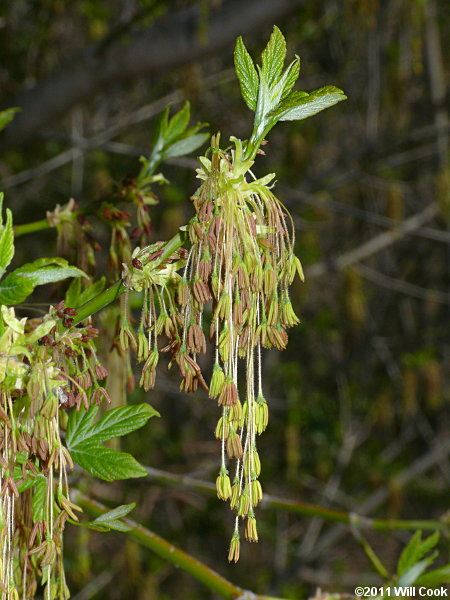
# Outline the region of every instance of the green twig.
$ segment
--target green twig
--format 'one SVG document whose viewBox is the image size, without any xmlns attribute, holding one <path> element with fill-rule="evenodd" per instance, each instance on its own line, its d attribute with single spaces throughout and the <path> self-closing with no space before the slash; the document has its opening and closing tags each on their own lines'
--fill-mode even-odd
<svg viewBox="0 0 450 600">
<path fill-rule="evenodd" d="M 126 288 L 123 284 L 122 280 L 118 280 L 111 286 L 93 298 L 77 309 L 77 314 L 74 319 L 73 326 L 74 326 L 97 312 L 113 302 L 125 292 Z M 184 244 L 186 240 L 186 232 L 179 232 L 165 244 L 164 251 L 154 262 L 155 268 L 159 265 Z"/>
<path fill-rule="evenodd" d="M 263 507 L 276 508 L 304 516 L 317 517 L 330 521 L 351 525 L 355 529 L 371 529 L 381 531 L 404 530 L 449 530 L 449 526 L 445 521 L 431 520 L 416 520 L 374 519 L 354 514 L 315 505 L 277 497 L 265 493 L 261 505 Z M 211 483 L 186 476 L 170 473 L 150 467 L 146 467 L 149 478 L 162 484 L 168 484 L 210 494 L 216 495 L 216 487 Z"/>
<path fill-rule="evenodd" d="M 51 228 L 51 226 L 47 219 L 42 219 L 37 221 L 16 225 L 14 227 L 14 233 L 15 237 Z"/>
<path fill-rule="evenodd" d="M 282 600 L 276 598 L 255 594 L 237 586 L 226 579 L 203 563 L 140 524 L 130 519 L 122 519 L 131 529 L 127 535 L 136 542 L 158 554 L 163 559 L 184 570 L 217 594 L 226 599 L 249 598 L 256 600 Z M 91 516 L 96 517 L 110 510 L 100 503 L 89 498 L 79 491 L 75 489 L 72 494 L 72 500 Z"/>
<path fill-rule="evenodd" d="M 381 561 L 367 540 L 363 537 L 361 533 L 357 527 L 353 527 L 353 519 L 352 521 L 350 529 L 354 537 L 359 544 L 362 548 L 372 565 L 376 571 L 383 579 L 388 580 L 390 579 L 390 575 L 386 568 Z"/>
</svg>

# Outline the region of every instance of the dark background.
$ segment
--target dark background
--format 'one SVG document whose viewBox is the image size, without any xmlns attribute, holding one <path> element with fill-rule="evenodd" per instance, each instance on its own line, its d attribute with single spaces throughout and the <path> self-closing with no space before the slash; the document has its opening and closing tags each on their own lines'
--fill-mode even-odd
<svg viewBox="0 0 450 600">
<path fill-rule="evenodd" d="M 449 196 L 448 41 L 450 37 L 450 7 L 446 0 L 205 1 L 101 0 L 4 0 L 0 9 L 0 106 L 22 106 L 22 112 L 0 137 L 0 185 L 18 223 L 44 218 L 46 211 L 71 199 L 99 202 L 128 173 L 138 173 L 140 154 L 148 154 L 158 112 L 171 101 L 176 109 L 185 97 L 191 101 L 194 120 L 210 122 L 210 131 L 247 138 L 253 114 L 244 106 L 232 68 L 234 40 L 241 33 L 251 53 L 257 57 L 276 23 L 287 37 L 289 60 L 298 52 L 303 62 L 299 87 L 307 91 L 332 83 L 345 91 L 350 99 L 308 120 L 277 125 L 254 169 L 257 175 L 277 171 L 276 193 L 292 213 L 298 233 L 297 250 L 305 268 L 307 283 L 294 285 L 293 303 L 303 323 L 291 332 L 288 350 L 264 352 L 265 393 L 270 405 L 270 426 L 259 442 L 263 490 L 275 495 L 381 518 L 438 519 L 447 510 L 450 474 L 448 392 L 446 397 L 444 365 L 448 361 L 449 271 L 448 236 Z M 240 585 L 258 592 L 291 598 L 313 597 L 316 587 L 350 593 L 354 586 L 381 582 L 347 527 L 270 508 L 258 508 L 259 545 L 243 545 L 239 565 L 228 566 L 225 555 L 234 517 L 217 498 L 147 480 L 111 484 L 89 483 L 91 494 L 112 506 L 137 500 L 135 518 Z M 216 596 L 185 574 L 117 534 L 97 534 L 74 530 L 67 535 L 67 568 L 74 598 L 209 599 Z M 212 438 L 218 409 L 203 393 L 190 396 L 178 391 L 177 375 L 160 367 L 156 389 L 146 395 L 135 391 L 130 401 L 148 400 L 163 416 L 125 442 L 143 464 L 213 482 L 219 465 L 219 444 Z M 189 199 L 196 186 L 193 158 L 183 158 L 161 168 L 171 184 L 157 189 L 160 203 L 152 209 L 154 239 L 168 239 L 193 214 Z M 406 532 L 370 532 L 366 535 L 389 569 L 394 570 L 398 554 L 411 535 Z M 55 253 L 54 231 L 26 236 L 17 241 L 17 262 Z M 120 397 L 124 373 L 112 356 L 110 389 L 115 401 Z"/>
</svg>

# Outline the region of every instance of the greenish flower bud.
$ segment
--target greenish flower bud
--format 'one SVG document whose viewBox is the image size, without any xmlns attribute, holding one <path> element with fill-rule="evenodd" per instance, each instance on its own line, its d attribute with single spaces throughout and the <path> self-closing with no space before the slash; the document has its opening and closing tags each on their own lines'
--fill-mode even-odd
<svg viewBox="0 0 450 600">
<path fill-rule="evenodd" d="M 234 479 L 231 491 L 230 504 L 230 508 L 233 510 L 237 509 L 239 503 L 240 491 L 239 481 L 238 479 Z"/>
<path fill-rule="evenodd" d="M 269 416 L 268 411 L 268 406 L 266 401 L 263 395 L 259 394 L 256 400 L 255 409 L 255 420 L 256 430 L 258 434 L 261 434 L 266 428 L 268 424 L 268 420 Z"/>
<path fill-rule="evenodd" d="M 258 537 L 256 523 L 256 519 L 252 510 L 248 516 L 245 527 L 245 536 L 247 541 L 252 542 L 258 542 Z"/>
<path fill-rule="evenodd" d="M 220 356 L 224 363 L 228 362 L 230 350 L 230 336 L 229 331 L 227 326 L 225 325 L 219 337 L 218 349 L 219 349 Z"/>
<path fill-rule="evenodd" d="M 250 482 L 252 492 L 251 493 L 252 501 L 252 505 L 255 507 L 261 501 L 263 496 L 262 489 L 260 482 L 256 479 L 255 479 Z"/>
<path fill-rule="evenodd" d="M 227 416 L 225 415 L 222 417 L 220 417 L 216 426 L 215 433 L 215 437 L 220 440 L 225 439 L 225 441 L 228 437 L 230 429 L 230 424 Z"/>
<path fill-rule="evenodd" d="M 219 279 L 218 275 L 216 271 L 214 271 L 211 276 L 211 287 L 214 297 L 216 298 L 218 297 Z"/>
<path fill-rule="evenodd" d="M 149 351 L 148 344 L 148 336 L 142 331 L 141 330 L 138 334 L 138 349 L 137 354 L 138 362 L 140 362 L 147 359 Z"/>
<path fill-rule="evenodd" d="M 238 505 L 237 514 L 241 517 L 243 517 L 247 515 L 249 511 L 250 507 L 250 497 L 247 489 L 246 487 L 241 495 L 240 494 Z"/>
<path fill-rule="evenodd" d="M 217 495 L 219 499 L 226 501 L 231 497 L 231 483 L 228 475 L 228 471 L 225 469 L 221 469 L 220 473 L 216 480 L 216 485 Z"/>
<path fill-rule="evenodd" d="M 235 404 L 229 408 L 229 419 L 235 429 L 238 429 L 242 427 L 244 419 L 243 415 L 243 411 L 241 402 L 237 399 Z"/>
<path fill-rule="evenodd" d="M 130 348 L 136 352 L 137 345 L 134 333 L 131 328 L 130 324 L 126 324 L 121 327 L 119 335 L 120 346 L 124 351 Z"/>
<path fill-rule="evenodd" d="M 214 316 L 215 318 L 219 317 L 222 321 L 228 318 L 230 314 L 231 303 L 231 299 L 228 293 L 222 291 Z"/>
<path fill-rule="evenodd" d="M 229 562 L 238 562 L 240 553 L 240 539 L 239 534 L 236 530 L 233 535 L 231 540 L 229 549 L 228 558 Z"/>
<path fill-rule="evenodd" d="M 267 262 L 264 268 L 263 279 L 263 284 L 264 294 L 269 295 L 275 289 L 277 282 L 277 278 L 276 273 L 271 264 Z"/>
<path fill-rule="evenodd" d="M 225 376 L 222 368 L 217 361 L 214 366 L 209 388 L 209 397 L 213 399 L 218 397 L 222 391 L 223 386 L 225 381 Z"/>
</svg>

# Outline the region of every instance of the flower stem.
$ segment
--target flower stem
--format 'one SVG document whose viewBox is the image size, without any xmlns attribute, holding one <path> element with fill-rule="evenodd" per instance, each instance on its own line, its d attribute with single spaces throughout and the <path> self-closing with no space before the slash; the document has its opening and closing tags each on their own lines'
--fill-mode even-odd
<svg viewBox="0 0 450 600">
<path fill-rule="evenodd" d="M 14 226 L 14 233 L 15 237 L 51 228 L 51 226 L 46 218 L 40 220 L 31 222 L 17 225 Z"/>
<path fill-rule="evenodd" d="M 74 319 L 73 326 L 96 313 L 113 302 L 125 292 L 126 288 L 120 279 L 111 286 L 84 304 L 77 310 L 77 314 Z M 183 245 L 186 240 L 187 235 L 184 231 L 180 231 L 172 238 L 167 242 L 161 255 L 154 262 L 155 268 L 168 258 L 178 249 Z"/>
<path fill-rule="evenodd" d="M 257 595 L 243 589 L 229 581 L 200 561 L 172 544 L 163 538 L 131 519 L 122 519 L 131 529 L 127 534 L 134 541 L 151 550 L 164 559 L 188 573 L 223 598 L 232 600 L 238 598 L 250 597 L 256 600 L 282 600 L 262 595 Z M 91 516 L 96 517 L 110 510 L 100 503 L 89 498 L 79 491 L 75 489 L 72 494 L 73 501 Z"/>
</svg>

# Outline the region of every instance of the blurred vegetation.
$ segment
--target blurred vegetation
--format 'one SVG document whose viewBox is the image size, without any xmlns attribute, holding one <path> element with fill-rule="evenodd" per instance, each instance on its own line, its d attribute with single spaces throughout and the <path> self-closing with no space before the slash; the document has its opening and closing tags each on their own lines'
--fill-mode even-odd
<svg viewBox="0 0 450 600">
<path fill-rule="evenodd" d="M 439 519 L 447 512 L 450 475 L 448 390 L 444 384 L 449 355 L 448 225 L 450 188 L 448 98 L 449 56 L 443 52 L 450 37 L 450 10 L 446 0 L 307 0 L 295 3 L 276 21 L 287 37 L 289 58 L 297 51 L 302 58 L 301 87 L 307 91 L 332 83 L 343 89 L 350 100 L 307 121 L 280 124 L 254 167 L 257 176 L 276 171 L 278 194 L 292 214 L 297 228 L 297 252 L 305 266 L 306 284 L 297 286 L 292 302 L 303 323 L 292 331 L 287 351 L 263 353 L 266 395 L 272 409 L 269 429 L 260 441 L 264 490 L 273 495 L 386 519 Z M 212 132 L 245 137 L 251 132 L 251 114 L 240 98 L 239 87 L 231 72 L 233 38 L 223 48 L 179 67 L 116 82 L 88 97 L 24 142 L 4 148 L 0 165 L 0 186 L 18 224 L 41 219 L 58 204 L 106 201 L 127 174 L 138 175 L 140 154 L 148 154 L 156 124 L 155 115 L 171 100 L 178 109 L 182 100 L 190 100 L 194 121 L 209 121 Z M 348 526 L 270 508 L 259 511 L 260 544 L 243 549 L 239 565 L 226 564 L 226 546 L 233 516 L 216 498 L 181 487 L 169 486 L 150 480 L 92 484 L 89 493 L 108 505 L 137 502 L 135 518 L 246 589 L 287 598 L 308 598 L 318 587 L 349 594 L 355 585 L 380 584 Z M 95 0 L 4 0 L 0 9 L 0 88 L 3 108 L 17 104 L 16 95 L 35 86 L 56 69 L 68 68 L 90 44 L 127 44 L 136 33 L 172 15 L 195 11 L 200 15 L 190 34 L 194 42 L 208 46 L 208 19 L 230 2 L 223 1 Z M 75 598 L 206 599 L 216 597 L 197 582 L 120 534 L 100 534 L 78 530 L 67 536 L 67 570 Z M 136 390 L 129 396 L 131 403 L 148 399 L 163 417 L 126 441 L 127 447 L 144 465 L 212 482 L 218 467 L 218 444 L 212 436 L 218 409 L 202 391 L 190 396 L 179 391 L 177 375 L 161 366 L 156 389 L 148 394 Z M 171 159 L 162 169 L 170 184 L 155 190 L 160 203 L 151 207 L 152 241 L 168 239 L 192 214 L 189 198 L 195 189 L 195 159 Z M 111 395 L 119 403 L 126 376 L 117 355 L 109 353 L 108 327 L 116 309 L 108 308 L 96 321 L 104 330 L 103 360 L 109 362 Z M 410 532 L 367 532 L 367 537 L 391 572 Z M 15 254 L 17 263 L 54 252 L 56 236 L 52 231 L 21 237 Z M 252 30 L 247 23 L 245 40 L 250 50 L 259 53 L 274 23 Z M 98 276 L 106 274 L 107 235 L 101 229 L 95 234 L 106 243 L 97 258 Z M 449 546 L 444 536 L 441 544 L 444 560 Z M 206 370 L 212 365 L 210 355 L 202 362 Z M 141 111 L 164 97 L 153 110 Z M 54 157 L 63 157 L 55 169 Z"/>
</svg>

